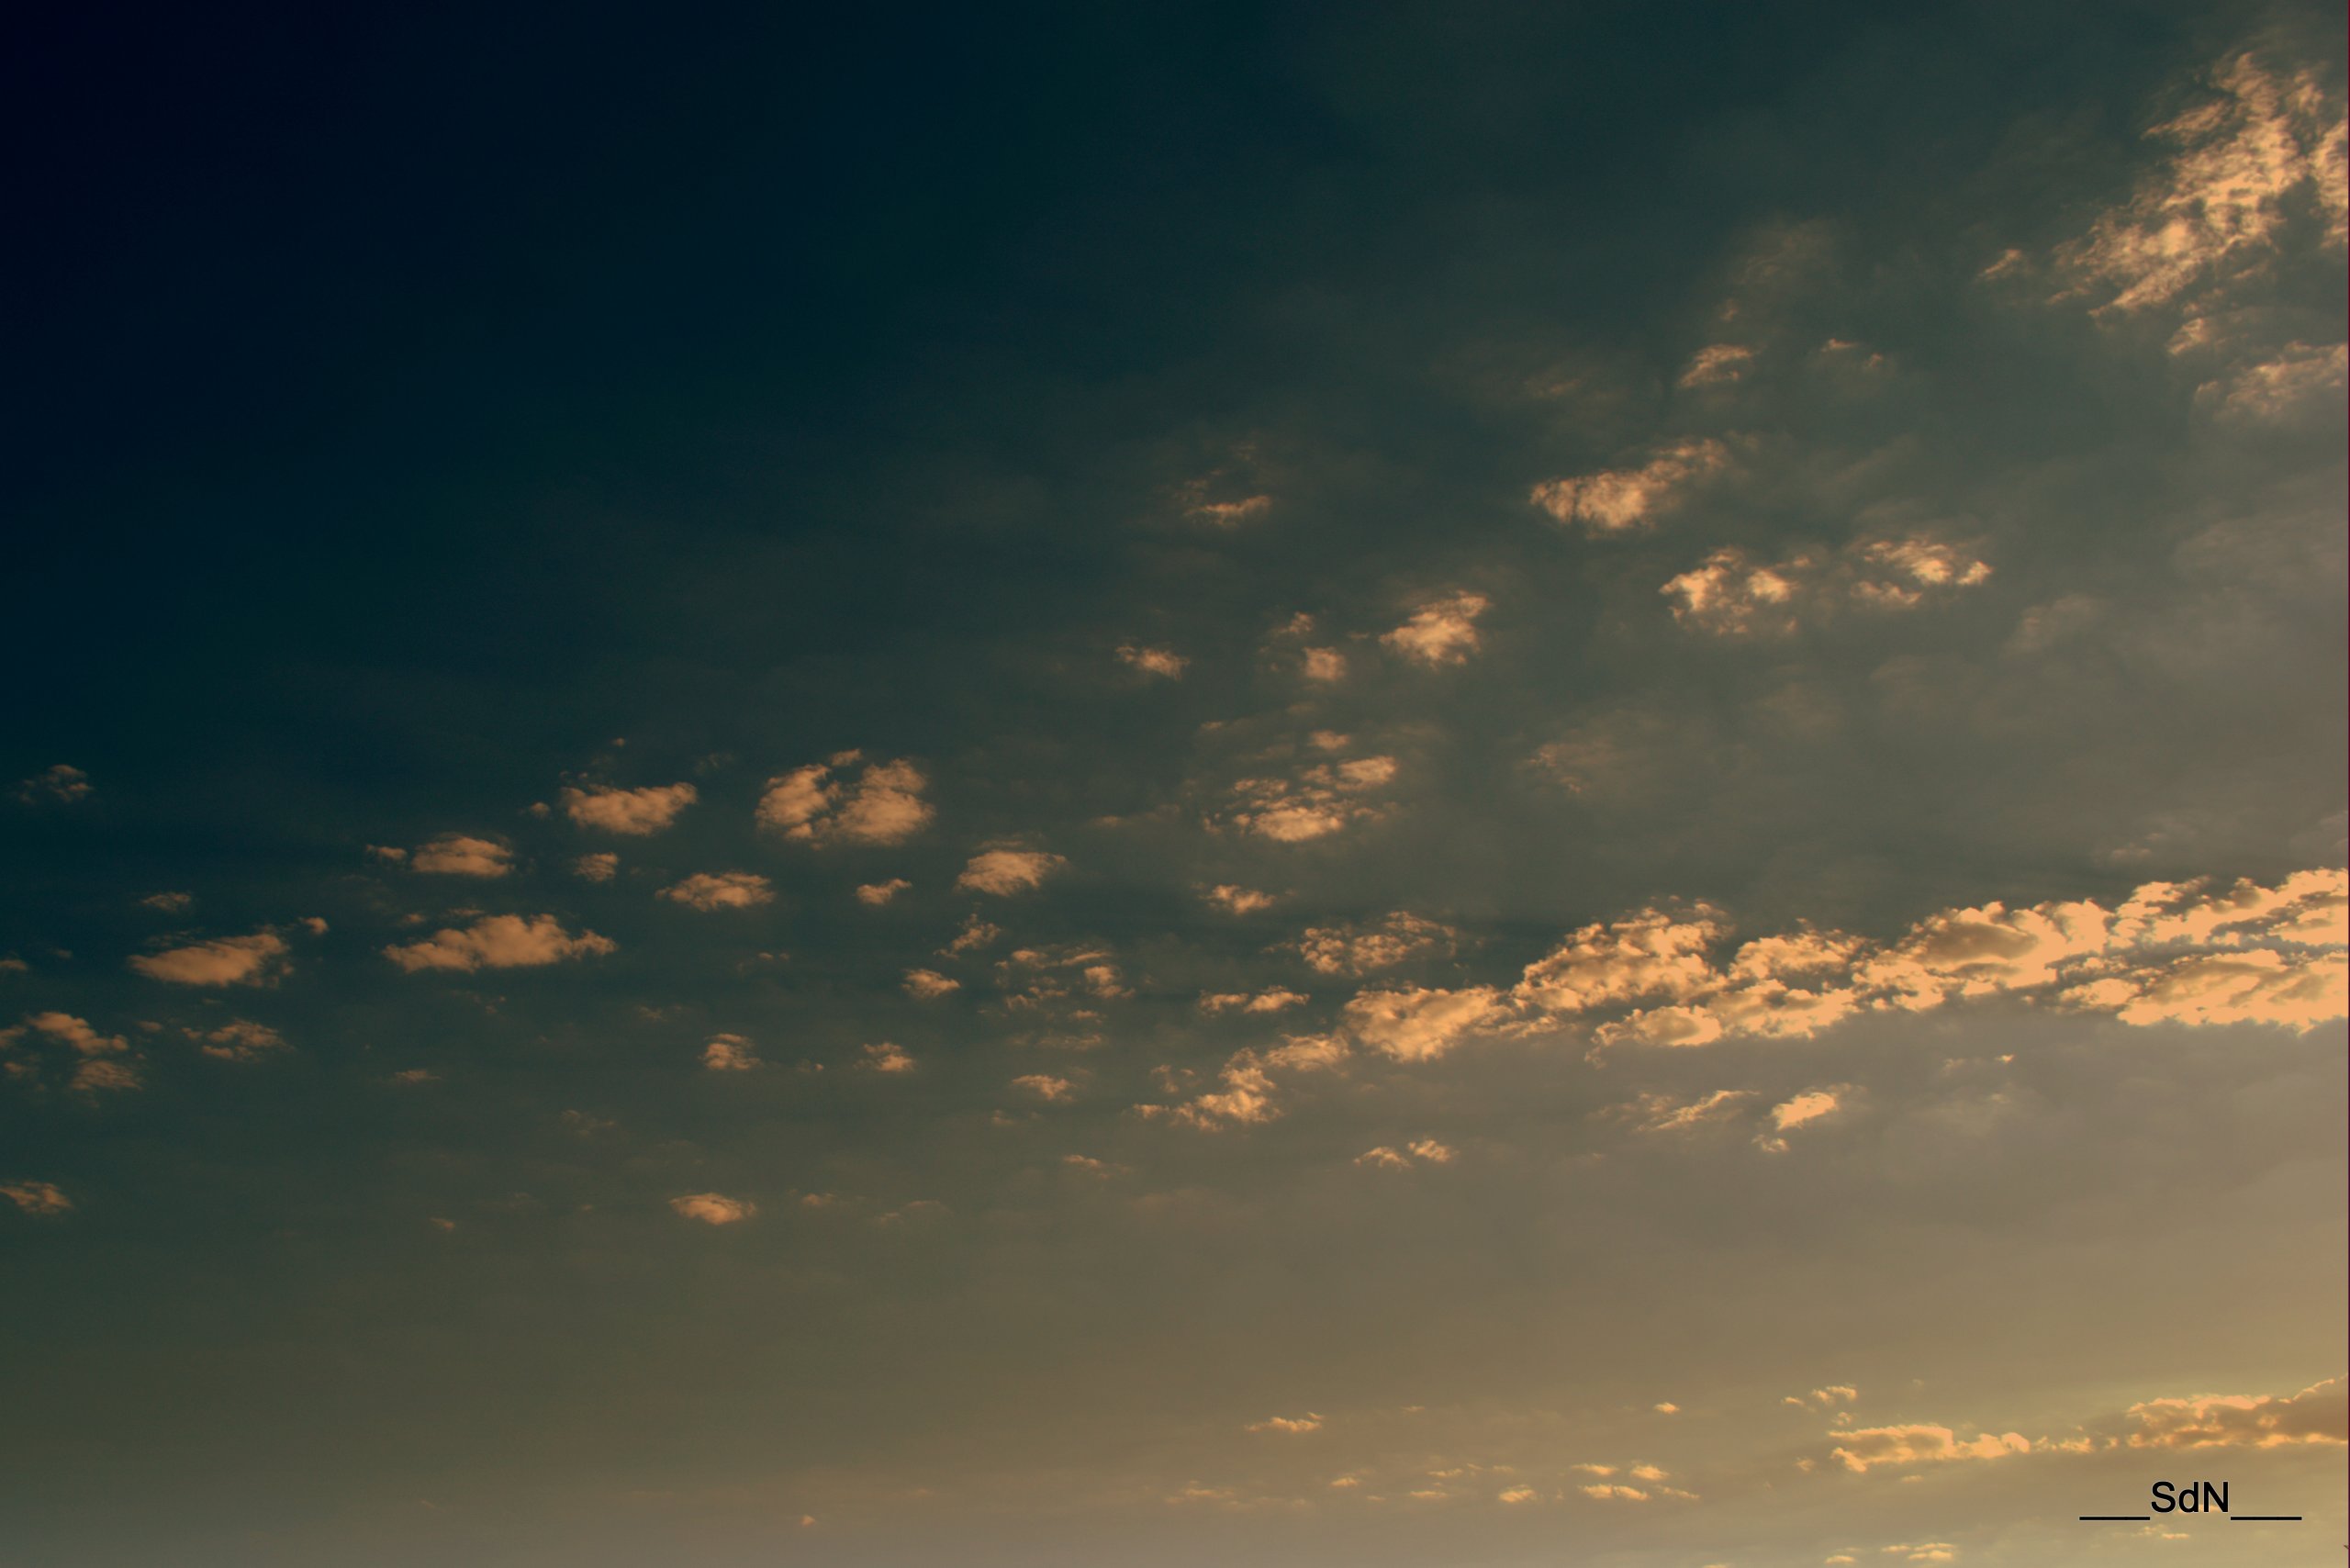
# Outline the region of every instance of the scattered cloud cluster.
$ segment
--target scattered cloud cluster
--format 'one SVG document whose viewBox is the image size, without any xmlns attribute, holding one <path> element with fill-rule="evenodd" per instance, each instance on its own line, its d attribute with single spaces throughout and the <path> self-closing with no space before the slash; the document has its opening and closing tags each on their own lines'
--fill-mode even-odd
<svg viewBox="0 0 2350 1568">
<path fill-rule="evenodd" d="M 1431 666 L 1463 664 L 1479 649 L 1481 640 L 1476 622 L 1491 604 L 1483 595 L 1469 591 L 1459 591 L 1429 601 L 1418 607 L 1404 622 L 1381 636 L 1380 642 L 1410 660 Z"/>
<path fill-rule="evenodd" d="M 1868 541 L 1829 554 L 1799 552 L 1773 564 L 1759 563 L 1737 546 L 1713 550 L 1699 566 L 1671 578 L 1661 590 L 1676 622 L 1693 630 L 1725 637 L 1788 633 L 1847 610 L 1900 611 L 1916 610 L 1958 590 L 1978 587 L 1991 577 L 1990 566 L 1956 546 L 1924 537 Z"/>
<path fill-rule="evenodd" d="M 617 950 L 617 943 L 592 931 L 567 932 L 553 913 L 530 917 L 504 914 L 477 917 L 467 928 L 445 928 L 418 942 L 384 947 L 384 956 L 405 972 L 445 971 L 457 972 L 546 966 L 567 960 L 606 955 Z"/>
<path fill-rule="evenodd" d="M 558 796 L 558 806 L 565 817 L 581 828 L 629 836 L 648 836 L 670 828 L 683 811 L 697 801 L 699 793 L 692 783 L 683 782 L 632 789 L 593 785 L 563 788 Z"/>
<path fill-rule="evenodd" d="M 920 833 L 934 817 L 934 807 L 923 797 L 928 782 L 921 770 L 908 759 L 865 764 L 859 752 L 848 751 L 769 779 L 755 812 L 759 825 L 779 832 L 788 839 L 821 846 L 834 844 L 889 846 L 905 843 Z M 858 769 L 853 780 L 846 777 L 851 769 Z"/>
<path fill-rule="evenodd" d="M 741 871 L 695 873 L 660 890 L 659 896 L 701 913 L 751 909 L 773 902 L 775 896 L 770 880 L 762 875 Z"/>
<path fill-rule="evenodd" d="M 972 856 L 957 879 L 956 887 L 1003 898 L 1034 890 L 1068 864 L 1064 857 L 1053 853 L 1013 846 L 990 848 Z"/>
<path fill-rule="evenodd" d="M 1655 449 L 1647 461 L 1635 465 L 1545 481 L 1533 487 L 1529 501 L 1562 523 L 1578 523 L 1593 535 L 1620 534 L 1652 525 L 1656 520 L 1682 503 L 1699 486 L 1729 467 L 1730 452 L 1721 442 L 1708 438 L 1684 439 Z"/>
<path fill-rule="evenodd" d="M 1233 784 L 1227 820 L 1244 831 L 1283 844 L 1302 843 L 1336 834 L 1350 826 L 1385 816 L 1387 808 L 1367 797 L 1393 782 L 1400 767 L 1393 756 L 1376 755 L 1336 761 L 1307 764 L 1284 774 L 1242 778 Z"/>
</svg>

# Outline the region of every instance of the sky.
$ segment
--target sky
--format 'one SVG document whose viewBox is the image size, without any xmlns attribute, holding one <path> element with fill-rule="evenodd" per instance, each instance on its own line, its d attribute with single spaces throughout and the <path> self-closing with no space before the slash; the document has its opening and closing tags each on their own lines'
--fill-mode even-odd
<svg viewBox="0 0 2350 1568">
<path fill-rule="evenodd" d="M 0 755 L 0 1553 L 10 1568 L 854 1565 L 1753 1568 L 2305 1563 L 2345 1539 L 2345 282 L 2344 18 L 2318 4 L 1988 4 L 916 6 L 879 14 L 532 6 L 298 16 L 82 9 L 22 24 L 10 61 L 9 622 L 20 661 Z M 2227 1483 L 2233 1517 L 2147 1514 L 2154 1483 Z"/>
</svg>

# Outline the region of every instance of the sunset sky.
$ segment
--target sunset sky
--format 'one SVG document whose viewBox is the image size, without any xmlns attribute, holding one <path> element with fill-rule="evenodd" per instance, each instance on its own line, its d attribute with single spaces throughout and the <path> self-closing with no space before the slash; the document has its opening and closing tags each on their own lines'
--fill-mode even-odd
<svg viewBox="0 0 2350 1568">
<path fill-rule="evenodd" d="M 571 7 L 58 14 L 12 48 L 8 619 L 20 666 L 0 738 L 0 1563 L 9 1568 L 1192 1568 L 2299 1567 L 2339 1551 L 2345 1518 L 2345 141 L 2339 6 L 2132 4 L 987 6 L 872 12 Z M 2138 1515 L 2162 1480 L 2228 1482 L 2235 1518 Z"/>
</svg>

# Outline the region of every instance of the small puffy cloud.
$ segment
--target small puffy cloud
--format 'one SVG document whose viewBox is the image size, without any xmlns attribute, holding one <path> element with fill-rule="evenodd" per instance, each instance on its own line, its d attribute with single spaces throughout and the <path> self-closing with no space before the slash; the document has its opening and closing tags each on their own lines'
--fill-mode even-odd
<svg viewBox="0 0 2350 1568">
<path fill-rule="evenodd" d="M 1841 1108 L 1842 1103 L 1839 1093 L 1832 1090 L 1818 1090 L 1801 1093 L 1774 1107 L 1769 1114 L 1774 1129 L 1783 1132 L 1810 1124 L 1833 1114 Z"/>
<path fill-rule="evenodd" d="M 1399 1061 L 1426 1061 L 1445 1055 L 1479 1026 L 1495 1021 L 1509 1011 L 1500 992 L 1489 986 L 1456 991 L 1417 988 L 1361 992 L 1347 1003 L 1342 1014 L 1343 1026 L 1355 1040 Z"/>
<path fill-rule="evenodd" d="M 2350 345 L 2340 343 L 2314 347 L 2298 341 L 2288 345 L 2276 358 L 2239 367 L 2224 378 L 2199 386 L 2196 400 L 2221 420 L 2266 422 L 2282 419 L 2306 406 L 2338 402 L 2350 372 Z"/>
<path fill-rule="evenodd" d="M 923 798 L 927 778 L 912 762 L 903 759 L 865 765 L 853 781 L 845 776 L 861 762 L 861 754 L 847 751 L 822 764 L 807 766 L 770 779 L 757 806 L 756 820 L 761 826 L 780 832 L 785 837 L 821 846 L 833 844 L 890 845 L 902 844 L 919 834 L 935 815 L 934 808 Z"/>
<path fill-rule="evenodd" d="M 753 1070 L 761 1064 L 752 1041 L 738 1034 L 722 1033 L 712 1036 L 702 1049 L 700 1059 L 705 1069 L 715 1071 L 736 1072 Z"/>
<path fill-rule="evenodd" d="M 2272 1449 L 2308 1445 L 2340 1447 L 2350 1441 L 2350 1403 L 2345 1403 L 2345 1381 L 2336 1377 L 2288 1395 L 2199 1395 L 2185 1398 L 2160 1398 L 2132 1406 L 2126 1415 L 2136 1426 L 2125 1440 L 2131 1449 L 2186 1451 L 2220 1448 Z"/>
<path fill-rule="evenodd" d="M 1602 1483 L 1583 1485 L 1579 1489 L 1585 1496 L 1603 1501 L 1645 1502 L 1650 1500 L 1650 1493 L 1626 1484 Z"/>
<path fill-rule="evenodd" d="M 1230 821 L 1244 830 L 1281 843 L 1300 843 L 1326 836 L 1355 823 L 1380 819 L 1385 810 L 1364 797 L 1392 782 L 1399 767 L 1393 756 L 1375 756 L 1309 766 L 1288 776 L 1248 777 L 1235 781 Z"/>
<path fill-rule="evenodd" d="M 1027 1074 L 1012 1079 L 1013 1086 L 1049 1103 L 1067 1103 L 1074 1098 L 1077 1087 L 1070 1080 L 1049 1074 Z"/>
<path fill-rule="evenodd" d="M 1651 525 L 1656 518 L 1678 504 L 1697 485 L 1729 466 L 1729 452 L 1721 442 L 1709 439 L 1688 439 L 1655 450 L 1648 461 L 1639 465 L 1546 481 L 1534 487 L 1528 499 L 1561 523 L 1580 523 L 1592 534 L 1615 534 Z"/>
<path fill-rule="evenodd" d="M 675 1196 L 669 1202 L 670 1207 L 682 1217 L 711 1226 L 724 1226 L 743 1222 L 756 1214 L 756 1206 L 752 1203 L 711 1193 Z"/>
<path fill-rule="evenodd" d="M 1277 1047 L 1243 1049 L 1229 1058 L 1219 1074 L 1220 1088 L 1200 1093 L 1179 1104 L 1138 1104 L 1136 1113 L 1147 1117 L 1162 1118 L 1210 1132 L 1232 1126 L 1253 1126 L 1271 1121 L 1282 1114 L 1277 1101 L 1280 1086 L 1275 1076 L 1326 1070 L 1336 1068 L 1348 1055 L 1346 1042 L 1336 1036 L 1292 1036 Z M 1177 1081 L 1166 1078 L 1164 1086 L 1174 1089 Z"/>
<path fill-rule="evenodd" d="M 55 802 L 71 803 L 87 799 L 95 791 L 85 772 L 68 765 L 59 764 L 20 782 L 17 798 L 28 803 Z"/>
<path fill-rule="evenodd" d="M 571 864 L 574 875 L 593 884 L 610 881 L 617 873 L 620 859 L 616 853 L 607 851 L 584 854 L 576 857 Z"/>
<path fill-rule="evenodd" d="M 1462 590 L 1423 604 L 1403 624 L 1383 634 L 1379 641 L 1407 657 L 1430 666 L 1464 663 L 1481 644 L 1475 622 L 1489 607 L 1490 601 L 1481 594 Z"/>
<path fill-rule="evenodd" d="M 751 909 L 772 902 L 775 896 L 769 880 L 762 875 L 740 871 L 696 873 L 659 891 L 659 896 L 700 912 Z"/>
<path fill-rule="evenodd" d="M 904 878 L 894 878 L 884 881 L 858 885 L 854 891 L 858 902 L 870 907 L 885 906 L 900 894 L 911 889 L 913 884 Z"/>
<path fill-rule="evenodd" d="M 277 1031 L 250 1020 L 239 1018 L 197 1035 L 203 1054 L 220 1059 L 242 1062 L 255 1061 L 286 1048 L 286 1043 Z"/>
<path fill-rule="evenodd" d="M 1677 1000 L 1694 993 L 1714 980 L 1707 951 L 1727 929 L 1719 910 L 1701 902 L 1680 912 L 1651 907 L 1611 923 L 1595 923 L 1577 930 L 1549 955 L 1528 966 L 1516 991 L 1520 998 L 1550 1012 L 1578 1012 L 1601 1004 L 1660 995 Z"/>
<path fill-rule="evenodd" d="M 629 836 L 648 836 L 670 827 L 685 809 L 698 801 L 699 792 L 692 783 L 682 783 L 631 789 L 600 786 L 565 787 L 558 794 L 558 807 L 570 822 L 582 828 Z"/>
<path fill-rule="evenodd" d="M 1247 1425 L 1245 1430 L 1253 1433 L 1285 1435 L 1301 1435 L 1318 1430 L 1323 1427 L 1323 1419 L 1318 1414 L 1309 1413 L 1300 1417 L 1270 1417 Z"/>
<path fill-rule="evenodd" d="M 1830 1435 L 1836 1441 L 1830 1456 L 1855 1473 L 1887 1466 L 1908 1468 L 1929 1464 L 2001 1459 L 2030 1452 L 2032 1444 L 2019 1433 L 1983 1434 L 1963 1439 L 1950 1427 L 1921 1423 L 1838 1430 Z"/>
<path fill-rule="evenodd" d="M 450 833 L 435 838 L 416 848 L 407 859 L 410 869 L 420 873 L 487 878 L 504 877 L 513 869 L 512 852 L 507 846 L 492 840 Z"/>
<path fill-rule="evenodd" d="M 130 1048 L 125 1036 L 103 1035 L 82 1017 L 61 1012 L 50 1011 L 28 1015 L 18 1030 L 0 1032 L 0 1047 L 9 1043 L 11 1038 L 28 1029 L 85 1058 L 124 1054 Z"/>
<path fill-rule="evenodd" d="M 129 958 L 129 967 L 140 975 L 170 983 L 199 986 L 272 985 L 288 969 L 290 949 L 282 936 L 266 928 L 247 935 L 211 939 Z"/>
<path fill-rule="evenodd" d="M 195 901 L 193 894 L 184 891 L 160 891 L 140 898 L 138 902 L 140 906 L 167 913 L 180 913 L 190 908 Z"/>
<path fill-rule="evenodd" d="M 1496 1500 L 1506 1505 L 1520 1505 L 1539 1500 L 1539 1493 L 1530 1486 L 1519 1485 L 1507 1488 L 1496 1494 Z"/>
<path fill-rule="evenodd" d="M 1668 1401 L 1656 1403 L 1651 1408 L 1656 1413 L 1663 1415 L 1676 1415 L 1680 1413 L 1680 1407 L 1675 1404 Z"/>
<path fill-rule="evenodd" d="M 1281 988 L 1274 988 L 1261 992 L 1204 993 L 1197 1001 L 1200 1010 L 1212 1015 L 1230 1012 L 1257 1014 L 1276 1013 L 1304 1003 L 1308 999 L 1301 993 Z"/>
<path fill-rule="evenodd" d="M 986 946 L 993 942 L 1002 935 L 1001 928 L 973 913 L 968 915 L 956 936 L 940 951 L 946 956 L 957 956 Z"/>
<path fill-rule="evenodd" d="M 1607 1113 L 1629 1121 L 1636 1131 L 1660 1134 L 1684 1131 L 1729 1120 L 1740 1114 L 1754 1095 L 1745 1091 L 1721 1090 L 1684 1101 L 1662 1092 L 1642 1092 L 1634 1103 Z"/>
<path fill-rule="evenodd" d="M 1068 864 L 1062 857 L 1048 852 L 1001 846 L 973 855 L 957 879 L 955 886 L 998 896 L 1007 896 L 1034 889 Z"/>
<path fill-rule="evenodd" d="M 553 913 L 528 917 L 507 914 L 479 917 L 467 928 L 445 928 L 416 943 L 386 946 L 383 955 L 406 972 L 434 970 L 469 972 L 488 969 L 539 967 L 566 960 L 610 954 L 617 949 L 617 943 L 594 932 L 568 933 Z"/>
<path fill-rule="evenodd" d="M 70 1081 L 70 1088 L 79 1092 L 124 1091 L 139 1089 L 142 1082 L 136 1065 L 118 1060 L 100 1058 L 82 1060 L 77 1066 Z"/>
<path fill-rule="evenodd" d="M 1449 956 L 1457 946 L 1460 933 L 1440 923 L 1399 911 L 1371 925 L 1344 924 L 1306 928 L 1294 946 L 1307 967 L 1322 974 L 1360 976 L 1426 956 Z"/>
<path fill-rule="evenodd" d="M 961 982 L 932 969 L 917 968 L 906 971 L 901 986 L 908 995 L 922 1001 L 936 1000 L 960 989 Z"/>
<path fill-rule="evenodd" d="M 913 1058 L 894 1043 L 885 1041 L 867 1044 L 862 1047 L 859 1066 L 868 1070 L 888 1075 L 901 1075 L 913 1073 L 918 1068 Z"/>
<path fill-rule="evenodd" d="M 1220 884 L 1210 889 L 1203 896 L 1210 903 L 1230 914 L 1244 915 L 1259 912 L 1270 907 L 1276 902 L 1273 895 L 1232 884 Z"/>
<path fill-rule="evenodd" d="M 70 1212 L 75 1205 L 63 1191 L 50 1182 L 28 1180 L 0 1183 L 0 1194 L 26 1214 L 38 1216 L 51 1216 Z"/>
<path fill-rule="evenodd" d="M 1407 1170 L 1417 1164 L 1449 1164 L 1458 1157 L 1455 1150 L 1433 1138 L 1423 1138 L 1408 1143 L 1402 1150 L 1387 1145 L 1376 1147 L 1357 1157 L 1354 1163 L 1381 1169 Z"/>
<path fill-rule="evenodd" d="M 1678 386 L 1684 389 L 1735 382 L 1742 376 L 1754 356 L 1754 351 L 1750 347 L 1724 343 L 1709 345 L 1699 350 L 1678 380 Z"/>
<path fill-rule="evenodd" d="M 1304 678 L 1319 683 L 1329 684 L 1342 680 L 1347 673 L 1348 666 L 1344 653 L 1335 647 L 1309 647 L 1302 652 L 1300 668 Z"/>
<path fill-rule="evenodd" d="M 1120 661 L 1146 675 L 1171 679 L 1181 679 L 1189 662 L 1186 658 L 1169 650 L 1127 644 L 1117 647 L 1116 655 Z"/>
</svg>

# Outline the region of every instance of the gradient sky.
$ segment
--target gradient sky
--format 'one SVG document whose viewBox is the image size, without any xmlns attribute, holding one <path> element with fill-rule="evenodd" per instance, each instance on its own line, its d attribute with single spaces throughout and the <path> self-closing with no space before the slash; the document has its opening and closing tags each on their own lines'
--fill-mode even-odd
<svg viewBox="0 0 2350 1568">
<path fill-rule="evenodd" d="M 12 1568 L 882 1565 L 2291 1565 L 2336 1551 L 2345 1519 L 2344 33 L 2338 6 L 2125 4 L 1018 6 L 699 16 L 593 7 L 50 16 L 13 48 L 9 606 L 21 671 L 0 745 L 0 1561 Z M 2307 1521 L 2078 1522 L 2143 1509 L 2154 1480 L 2229 1482 L 2233 1509 Z"/>
</svg>

